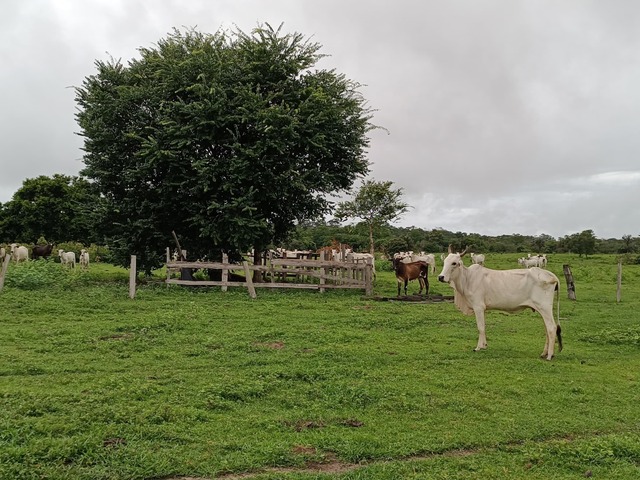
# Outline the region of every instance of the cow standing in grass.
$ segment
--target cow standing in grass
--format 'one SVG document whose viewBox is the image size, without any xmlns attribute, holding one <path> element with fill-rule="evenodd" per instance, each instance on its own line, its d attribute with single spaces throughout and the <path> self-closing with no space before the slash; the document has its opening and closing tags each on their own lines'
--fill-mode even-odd
<svg viewBox="0 0 640 480">
<path fill-rule="evenodd" d="M 32 249 L 32 260 L 36 260 L 40 258 L 48 258 L 51 254 L 53 250 L 53 244 L 49 244 L 43 245 L 35 245 Z"/>
<path fill-rule="evenodd" d="M 560 352 L 562 348 L 561 327 L 554 319 L 553 310 L 554 295 L 558 289 L 559 279 L 551 272 L 538 268 L 505 270 L 501 271 L 489 269 L 479 265 L 464 266 L 462 258 L 466 252 L 454 253 L 450 246 L 448 255 L 445 259 L 442 271 L 438 277 L 438 281 L 450 284 L 454 290 L 454 301 L 457 308 L 466 315 L 475 314 L 479 336 L 476 351 L 487 348 L 485 329 L 485 310 L 498 310 L 513 312 L 527 308 L 531 308 L 542 316 L 546 331 L 546 342 L 541 356 L 550 361 L 554 355 L 555 340 L 557 336 Z"/>
<path fill-rule="evenodd" d="M 401 287 L 404 283 L 404 294 L 407 295 L 407 289 L 408 281 L 418 279 L 420 287 L 419 296 L 424 288 L 425 292 L 426 296 L 429 290 L 428 275 L 429 266 L 426 262 L 422 261 L 408 263 L 404 263 L 401 258 L 397 257 L 392 260 L 395 274 L 398 282 L 397 291 L 397 295 L 401 296 Z"/>
<path fill-rule="evenodd" d="M 18 263 L 24 261 L 28 261 L 29 259 L 28 251 L 27 247 L 23 246 L 14 243 L 10 245 L 11 250 L 11 254 L 15 262 Z"/>
<path fill-rule="evenodd" d="M 58 255 L 61 261 L 61 264 L 67 266 L 71 268 L 75 268 L 76 264 L 76 258 L 75 253 L 71 251 L 67 252 L 61 249 L 58 250 Z"/>
<path fill-rule="evenodd" d="M 83 269 L 88 269 L 90 261 L 89 253 L 86 249 L 82 249 L 80 255 L 79 261 L 80 265 Z"/>
</svg>

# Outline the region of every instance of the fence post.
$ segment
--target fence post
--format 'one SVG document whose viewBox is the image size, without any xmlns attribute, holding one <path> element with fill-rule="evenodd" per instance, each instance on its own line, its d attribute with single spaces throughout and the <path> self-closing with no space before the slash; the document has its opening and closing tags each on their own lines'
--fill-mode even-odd
<svg viewBox="0 0 640 480">
<path fill-rule="evenodd" d="M 563 270 L 567 285 L 567 290 L 569 300 L 576 300 L 575 286 L 571 271 L 570 266 L 565 264 L 563 266 Z"/>
<path fill-rule="evenodd" d="M 367 258 L 366 261 L 364 273 L 365 289 L 365 296 L 373 296 L 373 283 L 372 279 L 373 277 L 372 273 L 373 265 L 373 261 L 371 258 Z"/>
<path fill-rule="evenodd" d="M 269 267 L 270 279 L 271 283 L 275 283 L 274 269 L 272 261 L 273 259 L 273 255 L 271 251 L 269 249 L 268 254 Z"/>
<path fill-rule="evenodd" d="M 221 290 L 223 292 L 227 292 L 229 287 L 225 284 L 228 282 L 228 274 L 229 270 L 225 268 L 223 268 L 221 274 L 221 279 L 223 283 Z M 222 263 L 227 265 L 228 261 L 228 256 L 225 252 L 222 255 Z"/>
<path fill-rule="evenodd" d="M 136 280 L 137 276 L 136 255 L 131 255 L 130 273 L 129 278 L 129 296 L 132 300 L 135 296 L 136 292 Z"/>
<path fill-rule="evenodd" d="M 622 263 L 620 260 L 618 263 L 617 289 L 617 293 L 616 295 L 617 303 L 620 303 L 621 299 L 621 295 L 622 275 Z"/>
<path fill-rule="evenodd" d="M 4 261 L 1 267 L 0 276 L 0 292 L 3 288 L 5 279 L 6 272 L 11 259 L 11 254 L 9 253 L 5 255 Z"/>
<path fill-rule="evenodd" d="M 324 294 L 325 290 L 324 286 L 326 282 L 326 281 L 325 277 L 326 273 L 324 266 L 322 266 L 319 270 L 320 274 L 319 285 L 319 292 Z M 321 265 L 324 265 L 323 264 L 325 260 L 325 251 L 321 249 L 320 254 L 320 259 Z"/>
<path fill-rule="evenodd" d="M 248 263 L 247 261 L 243 261 L 243 265 L 245 273 L 246 281 L 246 283 L 250 297 L 254 299 L 257 297 L 255 289 L 252 278 L 251 271 L 249 270 Z"/>
<path fill-rule="evenodd" d="M 166 247 L 166 264 L 164 265 L 167 265 L 171 260 L 170 248 L 168 247 Z M 166 266 L 166 279 L 169 280 L 170 280 L 171 276 L 170 274 L 170 270 L 168 266 Z M 169 286 L 167 282 L 167 287 Z"/>
</svg>

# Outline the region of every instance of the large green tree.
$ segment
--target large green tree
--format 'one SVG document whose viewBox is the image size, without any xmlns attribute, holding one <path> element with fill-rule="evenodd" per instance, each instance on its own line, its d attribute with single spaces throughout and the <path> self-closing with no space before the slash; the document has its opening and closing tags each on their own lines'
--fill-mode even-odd
<svg viewBox="0 0 640 480">
<path fill-rule="evenodd" d="M 566 236 L 561 239 L 561 245 L 572 253 L 576 253 L 580 256 L 585 255 L 586 258 L 589 254 L 594 254 L 596 250 L 597 240 L 593 231 L 594 230 L 589 229 L 581 232 Z"/>
<path fill-rule="evenodd" d="M 100 198 L 94 187 L 85 179 L 79 177 L 56 174 L 51 177 L 43 176 L 24 180 L 22 185 L 14 194 L 11 200 L 0 207 L 0 242 L 22 242 L 26 244 L 34 243 L 42 236 L 51 242 L 74 241 L 85 243 L 98 240 L 94 235 L 94 226 L 95 212 L 99 210 Z"/>
<path fill-rule="evenodd" d="M 217 256 L 221 250 L 238 251 L 254 247 L 257 254 L 270 244 L 284 240 L 299 222 L 317 218 L 331 209 L 326 196 L 349 188 L 358 177 L 366 174 L 369 166 L 365 156 L 372 117 L 357 83 L 334 71 L 313 69 L 321 57 L 320 46 L 297 33 L 285 34 L 266 25 L 257 27 L 249 34 L 240 31 L 208 33 L 174 31 L 151 48 L 140 48 L 140 58 L 131 60 L 126 66 L 118 61 L 96 61 L 97 73 L 86 78 L 75 94 L 79 109 L 77 120 L 85 140 L 84 175 L 93 179 L 108 203 L 102 223 L 117 261 L 126 265 L 129 254 L 137 254 L 140 266 L 148 272 L 162 263 L 164 246 L 171 245 L 171 230 L 175 230 L 191 254 Z"/>
<path fill-rule="evenodd" d="M 409 205 L 402 201 L 402 188 L 394 189 L 392 181 L 384 181 L 366 180 L 355 193 L 352 199 L 339 204 L 335 212 L 335 217 L 341 220 L 358 219 L 365 223 L 368 229 L 370 254 L 373 254 L 375 249 L 374 238 L 374 230 L 388 223 L 396 220 L 409 209 Z"/>
</svg>

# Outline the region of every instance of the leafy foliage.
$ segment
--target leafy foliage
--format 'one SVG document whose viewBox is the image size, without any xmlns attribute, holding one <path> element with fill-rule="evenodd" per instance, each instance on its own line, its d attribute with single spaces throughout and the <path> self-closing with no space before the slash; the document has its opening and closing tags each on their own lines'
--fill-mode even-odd
<svg viewBox="0 0 640 480">
<path fill-rule="evenodd" d="M 137 254 L 140 266 L 147 272 L 161 264 L 164 248 L 171 242 L 171 230 L 178 232 L 188 250 L 196 256 L 220 256 L 220 249 L 243 251 L 253 246 L 258 250 L 286 238 L 298 222 L 320 216 L 331 207 L 325 195 L 349 188 L 355 179 L 369 171 L 364 155 L 371 116 L 358 89 L 360 85 L 333 71 L 311 69 L 321 57 L 319 44 L 309 42 L 300 34 L 283 34 L 267 25 L 256 28 L 251 34 L 218 32 L 214 35 L 176 30 L 151 48 L 140 48 L 141 58 L 132 60 L 125 66 L 118 61 L 96 62 L 98 73 L 86 78 L 75 97 L 80 108 L 77 119 L 85 139 L 85 175 L 94 180 L 107 202 L 102 218 L 103 231 L 119 264 L 127 265 L 129 254 Z"/>
<path fill-rule="evenodd" d="M 36 290 L 44 288 L 66 288 L 73 284 L 72 272 L 67 268 L 65 268 L 51 260 L 44 260 L 25 262 L 13 266 L 9 275 L 7 275 L 6 286 L 27 290 Z"/>
<path fill-rule="evenodd" d="M 589 229 L 578 233 L 566 236 L 561 239 L 561 244 L 569 251 L 580 254 L 579 256 L 585 255 L 585 257 L 595 253 L 597 240 L 593 231 Z"/>
<path fill-rule="evenodd" d="M 339 205 L 335 213 L 336 218 L 342 220 L 351 218 L 360 219 L 367 225 L 369 233 L 369 251 L 373 254 L 375 249 L 373 235 L 374 229 L 397 219 L 408 210 L 409 205 L 401 201 L 402 189 L 392 189 L 393 182 L 384 181 L 366 180 L 357 191 L 352 200 L 343 202 Z"/>
<path fill-rule="evenodd" d="M 25 244 L 46 243 L 45 239 L 54 242 L 73 240 L 87 243 L 94 240 L 94 213 L 101 201 L 97 192 L 87 180 L 79 177 L 56 174 L 51 177 L 43 176 L 24 180 L 22 187 L 16 191 L 11 200 L 0 207 L 0 237 L 12 241 L 24 242 Z"/>
</svg>

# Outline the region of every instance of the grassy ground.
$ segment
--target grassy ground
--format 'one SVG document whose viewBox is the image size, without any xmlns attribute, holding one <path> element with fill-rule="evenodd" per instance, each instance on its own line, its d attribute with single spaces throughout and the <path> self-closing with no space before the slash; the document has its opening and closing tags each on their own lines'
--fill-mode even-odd
<svg viewBox="0 0 640 480">
<path fill-rule="evenodd" d="M 515 479 L 640 478 L 640 266 L 624 266 L 622 302 L 616 303 L 616 258 L 601 256 L 585 258 L 554 256 L 549 266 L 562 280 L 562 263 L 573 266 L 578 302 L 569 302 L 561 290 L 561 311 L 565 348 L 551 363 L 538 359 L 544 345 L 543 321 L 532 312 L 509 315 L 493 312 L 487 316 L 488 351 L 472 352 L 478 338 L 474 320 L 457 312 L 452 304 L 417 304 L 363 300 L 361 292 L 301 292 L 258 290 L 258 299 L 252 301 L 243 288 L 226 292 L 168 287 L 151 282 L 141 286 L 134 301 L 127 298 L 127 272 L 97 264 L 87 273 L 62 274 L 48 268 L 22 275 L 12 266 L 0 298 L 0 479 L 99 479 L 222 478 L 352 479 L 453 479 L 486 478 Z M 375 294 L 395 296 L 396 287 L 392 272 L 379 271 Z M 517 267 L 517 254 L 488 256 L 488 267 Z M 433 293 L 451 294 L 451 290 L 431 277 Z"/>
</svg>

